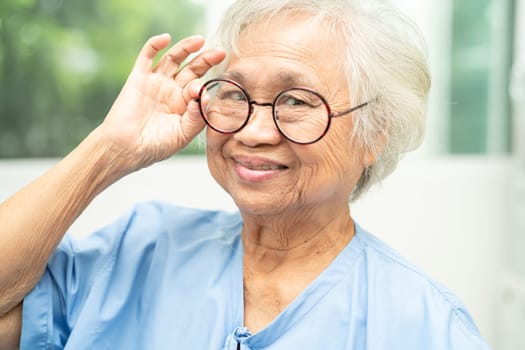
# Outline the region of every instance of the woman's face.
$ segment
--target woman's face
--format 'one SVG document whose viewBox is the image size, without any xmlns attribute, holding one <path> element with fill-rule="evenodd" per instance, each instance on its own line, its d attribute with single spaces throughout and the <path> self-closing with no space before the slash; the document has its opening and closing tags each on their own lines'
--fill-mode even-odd
<svg viewBox="0 0 525 350">
<path fill-rule="evenodd" d="M 207 135 L 207 157 L 210 170 L 215 179 L 233 198 L 242 213 L 253 215 L 267 215 L 299 213 L 310 210 L 328 212 L 348 206 L 348 198 L 370 157 L 354 144 L 350 136 L 353 125 L 351 115 L 333 119 L 328 133 L 318 142 L 308 145 L 299 145 L 286 140 L 278 131 L 273 121 L 271 107 L 254 106 L 254 110 L 248 124 L 240 131 L 231 135 L 220 134 L 208 128 Z M 272 102 L 277 94 L 283 90 L 295 86 L 305 86 L 322 94 L 334 112 L 349 109 L 349 93 L 342 64 L 341 49 L 331 35 L 320 27 L 312 27 L 305 15 L 278 16 L 269 23 L 256 23 L 244 31 L 239 43 L 239 55 L 232 57 L 223 76 L 236 81 L 244 87 L 252 99 L 261 102 Z"/>
</svg>

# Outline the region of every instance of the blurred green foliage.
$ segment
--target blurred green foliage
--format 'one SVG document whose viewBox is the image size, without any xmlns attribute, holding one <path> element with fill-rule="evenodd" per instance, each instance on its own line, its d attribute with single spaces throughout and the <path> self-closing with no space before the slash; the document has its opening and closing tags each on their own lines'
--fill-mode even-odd
<svg viewBox="0 0 525 350">
<path fill-rule="evenodd" d="M 169 31 L 174 40 L 184 36 L 197 33 L 203 24 L 204 10 L 201 5 L 189 0 L 163 0 L 157 1 L 115 0 L 1 0 L 0 5 L 0 157 L 48 157 L 63 156 L 72 149 L 93 129 L 102 121 L 125 80 L 142 45 L 149 36 Z M 201 146 L 195 145 L 188 152 L 200 151 Z"/>
</svg>

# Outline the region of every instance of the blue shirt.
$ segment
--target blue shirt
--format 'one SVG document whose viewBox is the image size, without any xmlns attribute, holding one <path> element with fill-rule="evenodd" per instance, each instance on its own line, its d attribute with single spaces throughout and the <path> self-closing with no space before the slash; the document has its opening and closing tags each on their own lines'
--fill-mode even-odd
<svg viewBox="0 0 525 350">
<path fill-rule="evenodd" d="M 240 349 L 305 350 L 313 349 L 436 350 L 452 349 L 463 350 L 487 349 L 466 309 L 455 296 L 405 261 L 383 243 L 356 225 L 356 235 L 328 267 L 275 319 L 264 329 L 253 335 L 243 326 L 243 286 L 241 230 L 242 222 L 239 214 L 183 208 L 154 202 L 138 205 L 130 213 L 111 225 L 79 241 L 67 234 L 49 261 L 42 279 L 24 300 L 21 349 L 97 349 L 147 349 L 236 350 L 240 342 Z"/>
</svg>

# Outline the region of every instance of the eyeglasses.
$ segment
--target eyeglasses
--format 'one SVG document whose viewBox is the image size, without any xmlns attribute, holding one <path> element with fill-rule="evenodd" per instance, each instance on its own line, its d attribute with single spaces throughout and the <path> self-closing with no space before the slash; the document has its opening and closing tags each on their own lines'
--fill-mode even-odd
<svg viewBox="0 0 525 350">
<path fill-rule="evenodd" d="M 284 90 L 277 95 L 272 103 L 263 103 L 252 100 L 244 88 L 237 82 L 227 79 L 212 79 L 204 84 L 200 90 L 198 100 L 201 115 L 209 127 L 217 132 L 224 134 L 236 133 L 246 126 L 252 113 L 255 105 L 263 107 L 272 107 L 273 120 L 278 130 L 287 140 L 299 144 L 311 144 L 318 141 L 328 132 L 332 118 L 343 116 L 368 105 L 368 101 L 357 106 L 341 112 L 332 112 L 324 97 L 317 92 L 303 87 L 295 87 Z"/>
</svg>

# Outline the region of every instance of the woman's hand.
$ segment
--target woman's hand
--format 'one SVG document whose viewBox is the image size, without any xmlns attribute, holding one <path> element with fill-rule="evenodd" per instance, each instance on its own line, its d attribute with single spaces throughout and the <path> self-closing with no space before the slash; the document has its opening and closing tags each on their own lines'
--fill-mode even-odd
<svg viewBox="0 0 525 350">
<path fill-rule="evenodd" d="M 197 97 L 201 84 L 199 80 L 211 67 L 221 62 L 225 56 L 225 51 L 216 49 L 210 49 L 202 52 L 181 68 L 182 62 L 191 54 L 201 50 L 205 40 L 200 36 L 189 37 L 182 40 L 169 49 L 160 59 L 157 65 L 153 68 L 153 61 L 160 51 L 168 46 L 171 37 L 166 33 L 149 39 L 141 51 L 131 73 L 122 90 L 104 121 L 98 130 L 102 132 L 104 142 L 126 160 L 125 162 L 127 169 L 123 172 L 130 172 L 167 158 L 186 146 L 205 126 L 199 112 L 198 104 L 192 100 Z"/>
</svg>

